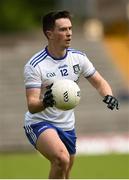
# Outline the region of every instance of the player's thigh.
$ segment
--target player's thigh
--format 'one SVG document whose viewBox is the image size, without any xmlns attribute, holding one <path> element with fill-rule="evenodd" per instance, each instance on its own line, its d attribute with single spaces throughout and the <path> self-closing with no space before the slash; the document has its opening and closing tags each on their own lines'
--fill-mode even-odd
<svg viewBox="0 0 129 180">
<path fill-rule="evenodd" d="M 67 156 L 69 159 L 69 154 L 65 146 L 59 137 L 56 131 L 57 130 L 51 129 L 47 129 L 43 132 L 42 132 L 38 138 L 36 145 L 37 150 L 42 154 L 48 159 L 51 161 L 56 157 L 63 155 Z"/>
</svg>

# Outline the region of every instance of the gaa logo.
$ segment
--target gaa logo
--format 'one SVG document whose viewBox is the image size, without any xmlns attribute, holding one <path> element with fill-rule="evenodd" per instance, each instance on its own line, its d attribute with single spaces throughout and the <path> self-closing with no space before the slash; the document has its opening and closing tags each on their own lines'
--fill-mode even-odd
<svg viewBox="0 0 129 180">
<path fill-rule="evenodd" d="M 69 100 L 68 95 L 68 91 L 67 91 L 63 93 L 65 103 L 66 102 L 70 101 Z"/>
<path fill-rule="evenodd" d="M 53 72 L 49 72 L 51 73 L 47 73 L 46 75 L 48 78 L 56 76 L 57 75 Z"/>
</svg>

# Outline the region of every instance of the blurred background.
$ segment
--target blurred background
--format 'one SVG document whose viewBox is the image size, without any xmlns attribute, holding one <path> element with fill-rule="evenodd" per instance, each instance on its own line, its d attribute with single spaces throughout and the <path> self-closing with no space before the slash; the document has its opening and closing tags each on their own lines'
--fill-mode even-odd
<svg viewBox="0 0 129 180">
<path fill-rule="evenodd" d="M 43 48 L 47 42 L 42 32 L 41 21 L 42 16 L 52 10 L 69 10 L 73 15 L 73 34 L 72 47 L 85 52 L 96 68 L 110 84 L 113 90 L 115 96 L 120 100 L 120 111 L 111 111 L 107 109 L 101 98 L 93 87 L 82 77 L 79 84 L 81 88 L 82 94 L 81 102 L 75 110 L 76 118 L 76 127 L 78 136 L 77 145 L 77 151 L 78 157 L 72 172 L 72 178 L 80 178 L 84 179 L 89 178 L 129 178 L 129 89 L 129 0 L 40 0 L 1 0 L 0 3 L 0 178 L 16 179 L 25 178 L 47 178 L 49 167 L 48 162 L 37 153 L 29 143 L 24 133 L 23 127 L 24 115 L 27 110 L 26 104 L 24 84 L 23 73 L 24 66 L 31 56 Z"/>
</svg>

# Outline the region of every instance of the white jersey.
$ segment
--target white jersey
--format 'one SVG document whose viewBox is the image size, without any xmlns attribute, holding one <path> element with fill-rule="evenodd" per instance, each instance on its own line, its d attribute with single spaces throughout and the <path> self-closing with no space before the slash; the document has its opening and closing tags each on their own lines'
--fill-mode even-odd
<svg viewBox="0 0 129 180">
<path fill-rule="evenodd" d="M 56 59 L 50 55 L 46 46 L 46 48 L 39 52 L 34 55 L 28 62 L 25 66 L 24 73 L 25 83 L 25 87 L 28 88 L 39 88 L 46 89 L 47 86 L 51 84 L 54 80 L 61 79 L 69 79 L 78 82 L 78 80 L 81 74 L 86 78 L 93 75 L 95 73 L 95 69 L 94 67 L 85 54 L 81 52 L 74 49 L 68 48 L 66 52 L 65 56 L 59 59 Z M 44 110 L 40 112 L 36 113 L 33 114 L 28 111 L 25 115 L 25 125 L 28 125 L 36 123 L 43 121 L 47 121 L 55 125 L 56 126 L 61 128 L 66 131 L 68 130 L 72 130 L 74 127 L 75 122 L 74 111 L 73 109 L 65 111 L 57 109 L 56 107 L 49 107 Z"/>
</svg>

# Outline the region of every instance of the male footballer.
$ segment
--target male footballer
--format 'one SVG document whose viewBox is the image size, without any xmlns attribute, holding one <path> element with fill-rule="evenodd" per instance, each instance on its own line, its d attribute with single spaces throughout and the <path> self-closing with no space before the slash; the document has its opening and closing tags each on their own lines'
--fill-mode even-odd
<svg viewBox="0 0 129 180">
<path fill-rule="evenodd" d="M 25 66 L 24 70 L 24 74 L 28 111 L 25 115 L 25 123 L 24 128 L 29 141 L 41 154 L 49 160 L 51 165 L 49 175 L 49 179 L 66 179 L 70 178 L 70 171 L 73 165 L 76 152 L 76 137 L 75 124 L 74 109 L 65 111 L 57 109 L 54 105 L 54 101 L 51 88 L 52 82 L 56 79 L 68 79 L 72 80 L 76 82 L 81 74 L 89 81 L 102 97 L 103 102 L 106 103 L 107 107 L 112 110 L 114 109 L 118 109 L 118 103 L 117 99 L 113 95 L 112 90 L 110 86 L 106 80 L 99 74 L 93 65 L 87 57 L 86 54 L 74 49 L 70 48 L 70 45 L 72 37 L 72 29 L 71 16 L 68 11 L 59 11 L 55 12 L 51 12 L 47 14 L 43 17 L 42 22 L 43 31 L 47 39 L 48 43 L 42 50 L 38 52 L 29 60 Z"/>
</svg>

